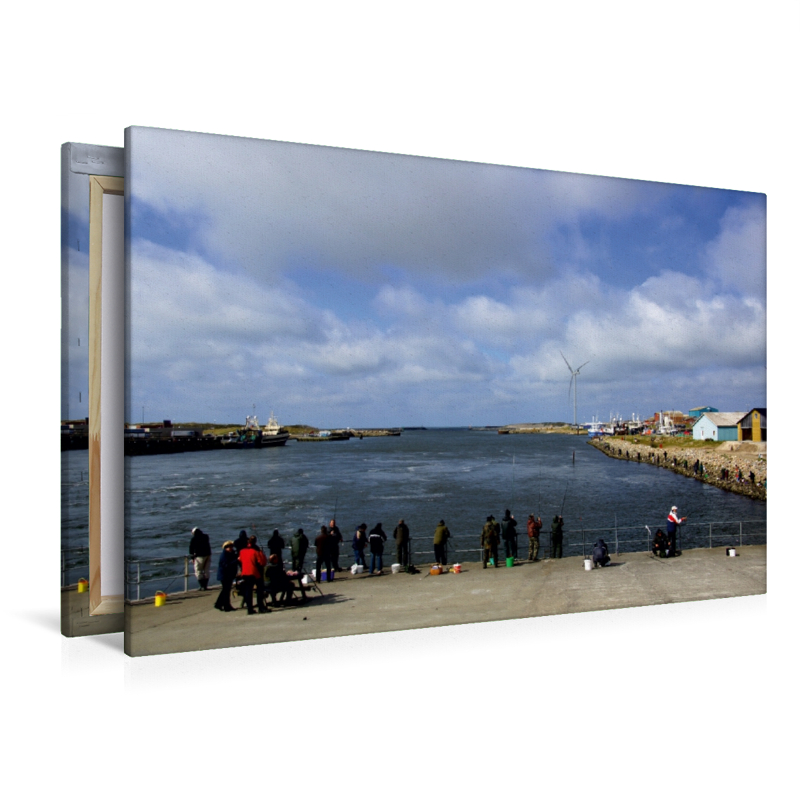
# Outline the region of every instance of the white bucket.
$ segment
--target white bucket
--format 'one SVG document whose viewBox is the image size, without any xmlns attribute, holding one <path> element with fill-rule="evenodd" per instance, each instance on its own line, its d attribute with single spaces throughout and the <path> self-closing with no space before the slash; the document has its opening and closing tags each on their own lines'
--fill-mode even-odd
<svg viewBox="0 0 800 800">
<path fill-rule="evenodd" d="M 401 570 L 401 564 L 397 563 L 391 565 L 391 570 L 393 574 L 398 574 Z"/>
<path fill-rule="evenodd" d="M 736 557 L 736 552 L 735 548 L 728 548 L 727 551 L 727 555 L 732 557 Z"/>
<path fill-rule="evenodd" d="M 585 559 L 584 560 L 584 567 L 586 571 L 591 571 L 593 568 L 593 563 L 592 559 L 588 558 L 587 558 Z"/>
<path fill-rule="evenodd" d="M 364 571 L 364 565 L 356 565 L 356 574 L 362 574 Z"/>
</svg>

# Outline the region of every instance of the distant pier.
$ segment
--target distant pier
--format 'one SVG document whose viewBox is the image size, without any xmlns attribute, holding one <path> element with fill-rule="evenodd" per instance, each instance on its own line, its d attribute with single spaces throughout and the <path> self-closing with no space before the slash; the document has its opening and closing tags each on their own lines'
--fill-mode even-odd
<svg viewBox="0 0 800 800">
<path fill-rule="evenodd" d="M 753 443 L 730 443 L 731 449 L 724 449 L 726 442 L 714 447 L 692 447 L 682 443 L 673 445 L 661 442 L 656 446 L 650 443 L 632 442 L 614 437 L 597 437 L 586 442 L 610 457 L 657 466 L 731 492 L 747 496 L 757 500 L 766 501 L 767 490 L 766 485 L 766 451 Z M 749 479 L 752 471 L 754 479 Z"/>
</svg>

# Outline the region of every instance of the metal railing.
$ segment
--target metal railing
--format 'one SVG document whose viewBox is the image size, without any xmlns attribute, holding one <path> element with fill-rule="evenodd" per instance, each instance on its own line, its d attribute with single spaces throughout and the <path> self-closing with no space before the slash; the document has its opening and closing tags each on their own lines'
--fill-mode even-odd
<svg viewBox="0 0 800 800">
<path fill-rule="evenodd" d="M 125 561 L 125 595 L 128 600 L 137 601 L 142 599 L 144 587 L 154 587 L 144 596 L 151 596 L 156 590 L 165 591 L 180 581 L 184 593 L 188 592 L 194 575 L 190 555 L 147 559 L 133 559 Z M 613 525 L 597 528 L 571 528 L 564 531 L 563 555 L 586 555 L 591 552 L 595 540 L 603 537 L 610 553 L 639 552 L 651 550 L 654 532 L 664 524 L 656 523 L 648 525 L 622 526 Z M 743 520 L 739 521 L 717 521 L 698 523 L 685 523 L 679 528 L 678 549 L 688 545 L 688 549 L 709 548 L 716 546 L 738 546 L 766 543 L 766 520 Z M 451 539 L 448 548 L 448 562 L 482 560 L 482 548 L 462 545 Z M 415 549 L 409 546 L 409 563 L 433 563 L 435 553 L 431 550 Z M 543 531 L 540 537 L 540 558 L 552 557 L 551 532 Z M 339 562 L 347 571 L 356 560 L 348 548 L 341 548 Z M 524 531 L 518 534 L 518 560 L 526 557 L 525 549 L 528 538 Z M 310 550 L 305 557 L 306 573 L 316 565 L 316 555 Z M 216 577 L 216 560 L 213 556 L 209 571 L 212 583 Z M 394 550 L 384 553 L 383 561 L 390 563 L 395 554 Z M 504 559 L 504 544 L 501 540 L 498 550 Z"/>
</svg>

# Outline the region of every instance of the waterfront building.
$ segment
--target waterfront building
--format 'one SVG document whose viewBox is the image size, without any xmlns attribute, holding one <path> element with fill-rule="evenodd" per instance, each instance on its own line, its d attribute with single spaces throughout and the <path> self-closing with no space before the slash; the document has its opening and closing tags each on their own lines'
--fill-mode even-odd
<svg viewBox="0 0 800 800">
<path fill-rule="evenodd" d="M 738 441 L 767 442 L 767 421 L 766 408 L 754 408 L 741 419 L 738 425 Z"/>
<path fill-rule="evenodd" d="M 693 424 L 693 440 L 736 441 L 740 441 L 739 428 L 739 422 L 745 416 L 745 412 L 706 412 Z"/>
</svg>

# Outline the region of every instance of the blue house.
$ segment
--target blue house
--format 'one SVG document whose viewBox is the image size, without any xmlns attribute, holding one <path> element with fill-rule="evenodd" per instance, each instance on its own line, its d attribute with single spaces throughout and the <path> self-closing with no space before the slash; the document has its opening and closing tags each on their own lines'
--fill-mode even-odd
<svg viewBox="0 0 800 800">
<path fill-rule="evenodd" d="M 701 417 L 705 413 L 719 413 L 718 408 L 708 407 L 700 407 L 692 409 L 688 412 L 687 416 L 697 418 Z"/>
<path fill-rule="evenodd" d="M 739 441 L 739 423 L 748 412 L 708 412 L 701 415 L 692 428 L 694 440 L 733 441 Z"/>
</svg>

